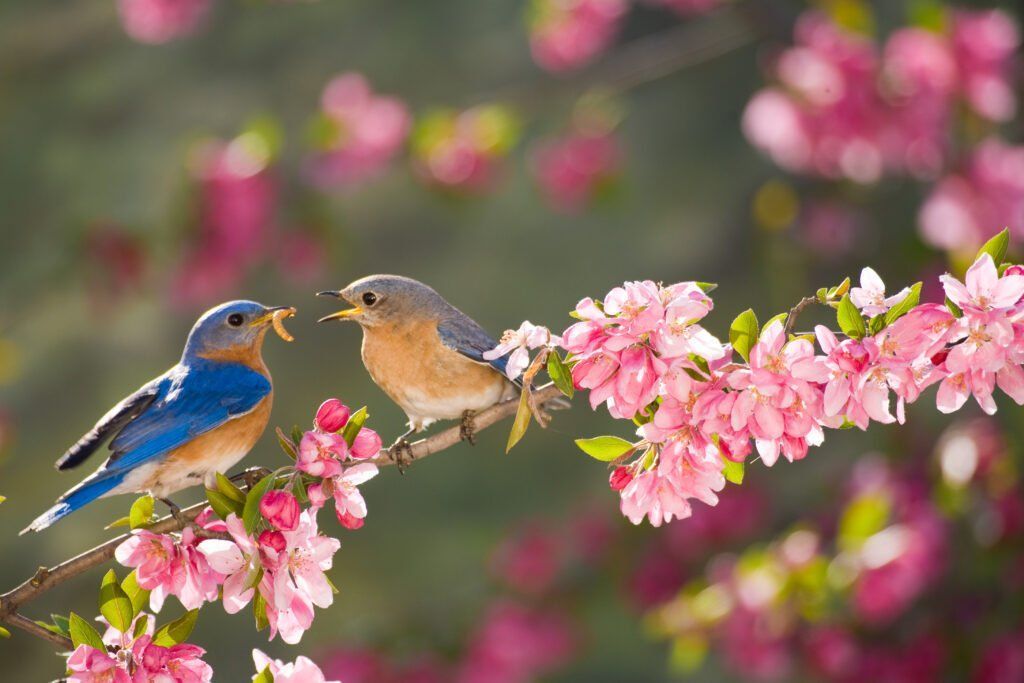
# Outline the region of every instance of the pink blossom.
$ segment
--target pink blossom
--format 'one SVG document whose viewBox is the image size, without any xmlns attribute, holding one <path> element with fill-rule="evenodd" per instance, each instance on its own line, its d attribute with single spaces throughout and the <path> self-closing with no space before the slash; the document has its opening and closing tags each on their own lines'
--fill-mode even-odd
<svg viewBox="0 0 1024 683">
<path fill-rule="evenodd" d="M 185 528 L 179 538 L 168 534 L 155 534 L 145 529 L 137 530 L 115 550 L 115 557 L 123 566 L 135 568 L 140 587 L 150 591 L 150 605 L 155 612 L 159 612 L 168 594 L 176 596 L 186 609 L 194 609 L 209 601 L 217 601 L 219 585 L 224 581 L 224 576 L 212 569 L 205 557 L 198 549 L 195 533 L 192 528 Z"/>
<path fill-rule="evenodd" d="M 118 8 L 123 28 L 130 37 L 139 42 L 154 44 L 164 43 L 193 34 L 206 19 L 212 6 L 211 0 L 118 0 Z"/>
<path fill-rule="evenodd" d="M 348 454 L 349 450 L 344 438 L 338 434 L 329 434 L 313 431 L 307 431 L 301 439 L 296 464 L 297 469 L 317 477 L 327 478 L 339 475 L 342 469 L 341 462 Z"/>
<path fill-rule="evenodd" d="M 639 524 L 646 516 L 655 528 L 674 519 L 683 519 L 690 516 L 692 511 L 689 499 L 696 498 L 709 505 L 717 504 L 718 499 L 715 493 L 724 487 L 725 481 L 722 471 L 723 464 L 720 457 L 709 449 L 702 452 L 696 452 L 686 448 L 677 443 L 661 449 L 657 466 L 651 470 L 640 472 L 621 492 L 621 511 L 634 524 Z"/>
<path fill-rule="evenodd" d="M 492 572 L 515 590 L 530 595 L 543 594 L 551 588 L 565 560 L 562 541 L 554 533 L 540 524 L 531 524 L 503 542 L 494 553 L 490 563 Z"/>
<path fill-rule="evenodd" d="M 557 209 L 568 213 L 577 212 L 594 202 L 613 181 L 620 163 L 620 148 L 611 134 L 588 134 L 574 133 L 565 137 L 541 142 L 533 152 L 534 173 L 548 203 Z"/>
<path fill-rule="evenodd" d="M 535 62 L 548 71 L 557 72 L 573 70 L 590 62 L 607 49 L 617 35 L 621 21 L 627 10 L 626 0 L 534 0 L 530 9 L 530 45 Z"/>
<path fill-rule="evenodd" d="M 273 659 L 258 649 L 253 649 L 253 659 L 257 674 L 268 669 L 275 683 L 342 683 L 338 680 L 328 681 L 319 667 L 311 660 L 303 656 L 298 656 L 294 662 L 284 663 L 280 660 Z"/>
<path fill-rule="evenodd" d="M 511 110 L 498 104 L 474 107 L 460 112 L 441 110 L 427 116 L 418 123 L 413 139 L 413 152 L 416 168 L 422 178 L 439 189 L 466 194 L 479 194 L 491 189 L 498 177 L 501 159 L 508 153 L 518 136 L 518 120 Z"/>
<path fill-rule="evenodd" d="M 261 566 L 260 553 L 256 543 L 246 531 L 242 522 L 236 515 L 231 514 L 226 521 L 227 532 L 231 534 L 232 540 L 220 539 L 207 539 L 200 542 L 198 548 L 213 569 L 226 577 L 223 586 L 223 602 L 225 611 L 229 614 L 235 614 L 251 601 L 255 591 L 254 582 L 258 576 Z"/>
<path fill-rule="evenodd" d="M 118 660 L 112 655 L 84 644 L 78 646 L 70 655 L 67 664 L 69 675 L 67 679 L 68 683 L 132 683 L 132 678 L 125 669 L 120 668 Z"/>
<path fill-rule="evenodd" d="M 378 433 L 374 430 L 364 426 L 360 430 L 354 439 L 349 451 L 349 456 L 354 459 L 362 460 L 378 456 L 383 446 L 382 440 Z"/>
<path fill-rule="evenodd" d="M 524 321 L 517 330 L 507 330 L 502 337 L 497 347 L 483 353 L 483 358 L 492 362 L 509 354 L 505 367 L 505 374 L 513 381 L 520 377 L 530 363 L 529 351 L 541 347 L 561 344 L 561 338 L 552 335 L 546 327 L 535 325 L 528 321 Z"/>
<path fill-rule="evenodd" d="M 965 98 L 974 111 L 986 118 L 995 121 L 1006 121 L 1013 117 L 1016 110 L 1016 98 L 1014 93 L 1013 76 L 1014 54 L 1020 44 L 1019 29 L 1011 16 L 1000 10 L 984 11 L 955 11 L 953 15 L 951 40 L 954 47 L 956 64 L 960 67 L 961 86 Z"/>
<path fill-rule="evenodd" d="M 347 423 L 351 414 L 350 409 L 338 399 L 333 398 L 325 400 L 318 409 L 314 421 L 314 426 L 321 431 L 327 433 L 336 433 L 341 431 Z"/>
<path fill-rule="evenodd" d="M 212 680 L 213 668 L 202 659 L 206 651 L 197 646 L 184 643 L 166 647 L 152 643 L 152 636 L 147 634 L 136 639 L 131 649 L 133 660 L 137 666 L 133 679 L 137 683 L 144 681 L 154 681 L 179 683 L 208 683 Z"/>
<path fill-rule="evenodd" d="M 321 186 L 346 186 L 359 183 L 378 175 L 400 150 L 410 131 L 412 118 L 406 106 L 398 98 L 376 95 L 363 75 L 349 72 L 336 77 L 325 87 L 321 103 L 324 119 L 331 132 L 321 142 L 321 149 L 311 163 L 311 171 L 314 181 Z"/>
<path fill-rule="evenodd" d="M 362 463 L 346 468 L 340 475 L 325 479 L 321 484 L 315 484 L 309 487 L 310 502 L 316 510 L 323 506 L 327 500 L 333 497 L 335 504 L 335 514 L 342 525 L 349 529 L 361 527 L 367 513 L 367 506 L 358 486 L 375 477 L 379 471 L 376 465 L 369 463 Z M 351 527 L 354 519 L 356 526 Z"/>
<path fill-rule="evenodd" d="M 979 313 L 1003 311 L 1017 304 L 1024 295 L 1024 275 L 1008 274 L 1000 277 L 991 256 L 985 253 L 978 258 L 967 272 L 964 284 L 947 273 L 940 277 L 947 295 L 950 299 L 966 312 Z"/>
<path fill-rule="evenodd" d="M 271 490 L 264 494 L 259 506 L 260 514 L 273 526 L 283 531 L 290 531 L 296 528 L 301 510 L 297 500 L 291 493 L 283 490 Z"/>
<path fill-rule="evenodd" d="M 860 278 L 860 287 L 853 287 L 850 291 L 850 300 L 866 316 L 870 317 L 884 313 L 904 299 L 909 294 L 910 289 L 906 287 L 895 295 L 886 298 L 884 283 L 878 274 L 871 267 L 867 267 L 862 270 Z"/>
</svg>

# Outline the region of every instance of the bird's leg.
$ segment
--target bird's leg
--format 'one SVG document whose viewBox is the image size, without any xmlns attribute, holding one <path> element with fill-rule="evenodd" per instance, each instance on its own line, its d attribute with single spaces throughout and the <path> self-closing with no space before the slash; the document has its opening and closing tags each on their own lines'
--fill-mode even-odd
<svg viewBox="0 0 1024 683">
<path fill-rule="evenodd" d="M 475 445 L 475 438 L 476 427 L 475 423 L 476 411 L 470 410 L 465 410 L 462 415 L 460 427 L 460 439 L 468 442 L 472 445 Z"/>
<path fill-rule="evenodd" d="M 166 497 L 162 497 L 158 499 L 168 507 L 171 515 L 179 525 L 184 526 L 185 522 L 184 518 L 182 516 L 180 507 L 168 498 Z"/>
<path fill-rule="evenodd" d="M 400 474 L 404 475 L 408 465 L 412 460 L 411 445 L 407 439 L 418 430 L 415 426 L 411 426 L 409 430 L 398 437 L 388 449 L 389 456 L 395 464 Z M 408 456 L 408 462 L 405 461 Z"/>
</svg>

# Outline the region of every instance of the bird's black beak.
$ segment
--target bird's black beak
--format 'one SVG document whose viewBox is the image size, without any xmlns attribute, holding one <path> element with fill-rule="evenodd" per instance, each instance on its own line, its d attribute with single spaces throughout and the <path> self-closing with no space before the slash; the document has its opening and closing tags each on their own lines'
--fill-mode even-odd
<svg viewBox="0 0 1024 683">
<path fill-rule="evenodd" d="M 316 292 L 316 296 L 322 297 L 326 297 L 341 298 L 341 292 L 337 290 L 328 290 L 324 291 Z"/>
</svg>

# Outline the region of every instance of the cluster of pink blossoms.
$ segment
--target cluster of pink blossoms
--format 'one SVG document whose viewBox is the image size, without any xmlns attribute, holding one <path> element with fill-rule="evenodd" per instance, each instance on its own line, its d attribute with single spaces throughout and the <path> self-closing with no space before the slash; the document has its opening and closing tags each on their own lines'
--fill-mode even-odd
<svg viewBox="0 0 1024 683">
<path fill-rule="evenodd" d="M 531 50 L 536 63 L 548 71 L 561 72 L 576 69 L 590 62 L 607 49 L 617 36 L 621 22 L 628 10 L 627 0 L 533 0 L 530 9 L 529 21 Z"/>
<path fill-rule="evenodd" d="M 573 132 L 564 137 L 543 141 L 533 151 L 534 172 L 541 189 L 550 205 L 559 210 L 570 213 L 578 211 L 590 205 L 615 180 L 621 161 L 621 150 L 615 138 L 608 132 L 593 133 Z"/>
<path fill-rule="evenodd" d="M 412 138 L 412 151 L 416 170 L 425 181 L 441 189 L 464 193 L 480 193 L 490 189 L 497 178 L 501 161 L 508 153 L 517 140 L 519 125 L 515 115 L 508 109 L 499 105 L 482 105 L 461 111 L 441 110 L 428 114 L 418 122 Z"/>
<path fill-rule="evenodd" d="M 321 99 L 323 132 L 318 153 L 311 161 L 310 173 L 315 184 L 326 187 L 350 186 L 378 175 L 401 149 L 410 131 L 412 118 L 405 104 L 396 98 L 374 93 L 365 77 L 360 74 L 351 72 L 340 75 L 329 82 L 325 88 Z"/>
<path fill-rule="evenodd" d="M 1001 11 L 951 11 L 946 30 L 940 32 L 919 28 L 904 28 L 892 34 L 882 50 L 868 37 L 843 29 L 819 12 L 806 13 L 796 24 L 796 45 L 780 54 L 773 72 L 781 84 L 763 89 L 750 102 L 742 120 L 746 137 L 781 166 L 791 171 L 871 184 L 888 172 L 906 173 L 919 177 L 935 177 L 948 157 L 952 118 L 958 103 L 965 103 L 978 117 L 1001 122 L 1013 116 L 1016 105 L 1012 82 L 1013 55 L 1020 40 L 1013 20 Z"/>
<path fill-rule="evenodd" d="M 699 324 L 714 306 L 703 285 L 692 282 L 663 286 L 650 281 L 628 282 L 612 290 L 602 301 L 583 299 L 573 313 L 579 321 L 560 335 L 576 388 L 587 390 L 592 408 L 605 404 L 612 417 L 636 422 L 640 439 L 636 444 L 611 437 L 580 441 L 581 448 L 599 459 L 616 462 L 609 484 L 620 493 L 622 513 L 637 524 L 646 516 L 654 526 L 691 515 L 691 498 L 714 506 L 730 472 L 742 464 L 753 449 L 768 467 L 782 456 L 791 462 L 805 457 L 810 446 L 823 444 L 825 429 L 905 421 L 905 405 L 918 399 L 925 388 L 938 383 L 937 408 L 945 414 L 959 409 L 971 395 L 989 415 L 997 409 L 992 395 L 997 386 L 1018 404 L 1024 404 L 1024 266 L 998 266 L 984 249 L 962 281 L 948 274 L 940 278 L 950 304 L 918 303 L 920 285 L 887 296 L 882 279 L 869 267 L 862 272 L 860 287 L 849 288 L 849 282 L 818 294 L 819 303 L 836 307 L 843 337 L 822 325 L 812 334 L 786 337 L 785 315 L 776 316 L 759 331 L 755 315 L 748 311 L 733 322 L 732 345 L 724 344 Z M 534 346 L 528 336 L 511 337 L 493 353 L 523 353 Z"/>
<path fill-rule="evenodd" d="M 154 44 L 164 43 L 190 35 L 201 26 L 209 14 L 213 4 L 212 0 L 119 0 L 118 8 L 123 28 L 130 37 L 138 42 Z"/>
</svg>

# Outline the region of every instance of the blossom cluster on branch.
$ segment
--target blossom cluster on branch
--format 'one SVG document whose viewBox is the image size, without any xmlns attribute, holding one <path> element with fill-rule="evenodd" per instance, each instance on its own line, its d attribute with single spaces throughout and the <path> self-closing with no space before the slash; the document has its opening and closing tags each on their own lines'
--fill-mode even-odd
<svg viewBox="0 0 1024 683">
<path fill-rule="evenodd" d="M 563 387 L 570 370 L 572 389 L 586 390 L 593 409 L 604 404 L 612 418 L 634 422 L 638 441 L 609 436 L 576 440 L 582 451 L 613 466 L 609 485 L 620 494 L 622 512 L 635 524 L 646 518 L 654 525 L 689 516 L 693 498 L 714 506 L 726 481 L 741 482 L 745 463 L 753 452 L 769 467 L 782 457 L 792 462 L 806 457 L 810 446 L 822 445 L 826 430 L 906 421 L 906 405 L 918 400 L 926 388 L 937 384 L 936 406 L 943 414 L 957 411 L 972 395 L 984 412 L 994 414 L 996 386 L 1020 405 L 1024 399 L 1024 267 L 1003 263 L 1010 237 L 1005 230 L 987 243 L 962 281 L 947 273 L 941 277 L 946 303 L 920 303 L 921 282 L 888 297 L 880 277 L 867 267 L 857 288 L 847 280 L 804 301 L 834 308 L 838 332 L 820 324 L 811 333 L 790 333 L 801 307 L 775 316 L 761 327 L 752 309 L 740 314 L 730 326 L 728 345 L 699 324 L 714 306 L 706 283 L 688 282 L 665 286 L 650 281 L 628 282 L 612 290 L 603 300 L 583 299 L 572 314 L 579 320 L 557 337 L 541 333 L 528 322 L 489 355 L 511 353 L 514 372 L 524 367 L 523 349 L 543 347 L 551 377 Z M 568 353 L 563 363 L 553 346 L 558 344 Z"/>
</svg>

